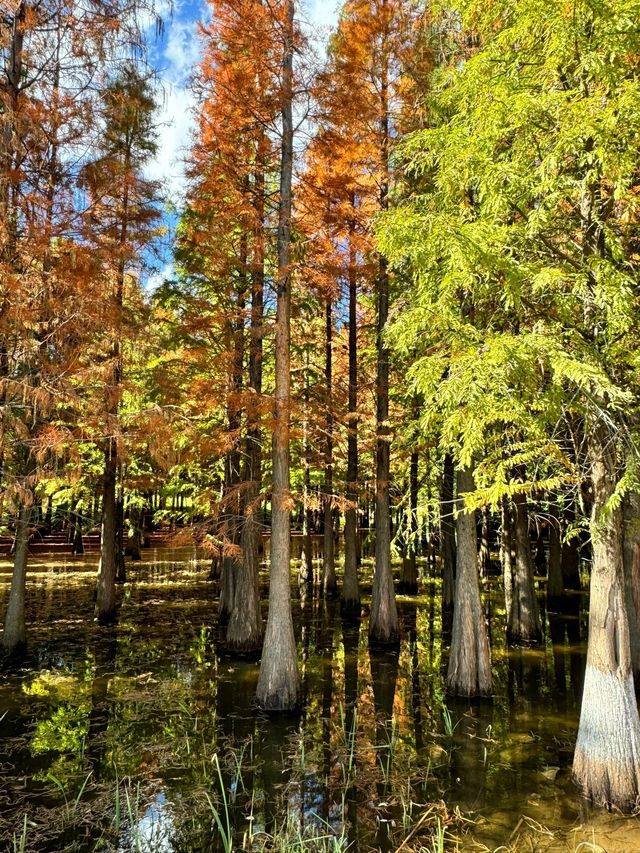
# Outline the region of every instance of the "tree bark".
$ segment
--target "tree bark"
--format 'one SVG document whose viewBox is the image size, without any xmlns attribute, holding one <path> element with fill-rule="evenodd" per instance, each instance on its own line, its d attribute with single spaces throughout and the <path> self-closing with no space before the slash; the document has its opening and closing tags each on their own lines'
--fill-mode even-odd
<svg viewBox="0 0 640 853">
<path fill-rule="evenodd" d="M 413 452 L 411 456 L 409 480 L 409 511 L 406 521 L 406 529 L 407 539 L 403 556 L 402 573 L 399 588 L 404 595 L 418 595 L 418 579 L 416 553 L 418 535 L 417 522 L 417 511 L 419 483 L 418 479 L 419 471 L 419 457 L 417 452 Z"/>
<path fill-rule="evenodd" d="M 623 562 L 627 608 L 629 623 L 630 647 L 632 668 L 636 687 L 640 687 L 640 494 L 634 492 L 625 496 L 623 503 Z"/>
<path fill-rule="evenodd" d="M 475 489 L 473 471 L 469 466 L 459 470 L 457 479 L 458 503 L 458 513 L 456 522 L 457 538 L 456 587 L 455 593 L 452 638 L 446 685 L 449 693 L 470 698 L 489 695 L 492 689 L 491 658 L 487 628 L 482 608 L 480 593 L 475 512 L 466 512 L 463 495 Z"/>
<path fill-rule="evenodd" d="M 389 277 L 387 261 L 380 255 L 377 282 L 377 332 L 376 445 L 375 534 L 375 563 L 369 631 L 369 639 L 372 646 L 389 647 L 397 645 L 399 641 L 399 628 L 391 561 L 390 474 L 390 451 L 391 433 L 389 427 L 389 351 L 384 338 L 389 308 Z M 380 195 L 380 207 L 383 211 L 388 207 L 390 126 L 388 94 L 388 53 L 386 45 L 386 32 L 382 37 L 380 77 L 380 142 L 382 177 Z M 386 1 L 382 1 L 382 14 L 385 15 Z"/>
<path fill-rule="evenodd" d="M 480 571 L 482 578 L 488 578 L 490 567 L 490 543 L 489 539 L 490 531 L 490 516 L 488 508 L 484 507 L 481 512 L 479 561 Z"/>
<path fill-rule="evenodd" d="M 106 624 L 114 620 L 116 610 L 116 588 L 115 584 L 118 565 L 117 561 L 116 534 L 117 521 L 116 516 L 116 499 L 117 455 L 113 446 L 114 442 L 110 441 L 105 452 L 105 462 L 103 478 L 102 518 L 101 531 L 101 546 L 97 585 L 97 592 L 95 613 L 99 623 Z"/>
<path fill-rule="evenodd" d="M 338 591 L 335 568 L 335 551 L 333 505 L 333 394 L 332 348 L 333 332 L 332 301 L 330 297 L 326 299 L 325 314 L 326 342 L 325 359 L 326 402 L 327 407 L 326 414 L 325 474 L 323 560 L 323 594 L 325 598 L 336 598 Z"/>
<path fill-rule="evenodd" d="M 26 645 L 25 598 L 29 532 L 30 506 L 20 505 L 16 528 L 15 543 L 14 566 L 1 643 L 3 653 L 8 656 L 13 657 L 23 652 Z"/>
<path fill-rule="evenodd" d="M 290 318 L 291 302 L 290 237 L 292 205 L 294 0 L 286 0 L 285 11 L 282 77 L 282 139 L 278 239 L 277 297 L 275 331 L 275 409 L 272 460 L 273 475 L 269 606 L 266 631 L 257 690 L 257 703 L 265 710 L 290 710 L 298 705 L 300 694 L 300 680 L 290 598 L 290 458 L 289 435 L 290 400 Z"/>
<path fill-rule="evenodd" d="M 229 395 L 227 403 L 227 422 L 230 446 L 225 455 L 225 471 L 223 501 L 224 521 L 222 528 L 223 550 L 221 592 L 217 617 L 222 624 L 227 625 L 234 610 L 238 575 L 242 570 L 240 552 L 241 529 L 243 524 L 241 474 L 240 432 L 241 426 L 241 409 L 240 398 L 242 393 L 244 360 L 244 316 L 246 295 L 248 283 L 247 276 L 248 254 L 246 236 L 243 235 L 240 263 L 237 272 L 238 286 L 232 296 L 235 316 L 229 327 L 229 343 L 233 353 L 229 382 Z"/>
<path fill-rule="evenodd" d="M 552 506 L 549 531 L 549 551 L 547 575 L 547 597 L 548 607 L 556 612 L 560 612 L 565 595 L 564 582 L 562 572 L 562 534 L 558 509 Z"/>
<path fill-rule="evenodd" d="M 124 497 L 121 486 L 119 497 L 118 495 L 116 502 L 116 555 L 117 567 L 116 582 L 122 584 L 126 582 L 126 571 L 124 541 L 124 528 L 125 524 L 124 513 Z"/>
<path fill-rule="evenodd" d="M 537 644 L 542 638 L 541 622 L 535 587 L 534 567 L 529 536 L 529 517 L 526 496 L 517 493 L 513 498 L 514 512 L 515 559 L 513 595 L 508 634 L 509 643 L 518 645 Z"/>
<path fill-rule="evenodd" d="M 341 614 L 346 618 L 360 615 L 360 595 L 358 579 L 359 552 L 358 489 L 358 416 L 357 412 L 358 390 L 357 314 L 357 275 L 355 250 L 353 244 L 354 224 L 350 225 L 349 286 L 349 384 L 348 389 L 347 450 L 346 493 L 348 506 L 345 512 L 344 541 L 345 550 L 344 563 L 344 574 L 341 598 Z"/>
<path fill-rule="evenodd" d="M 72 547 L 72 553 L 75 555 L 83 555 L 85 551 L 84 546 L 82 526 L 82 518 L 77 506 L 74 511 L 74 533 Z"/>
<path fill-rule="evenodd" d="M 598 805 L 607 805 L 626 810 L 636 808 L 640 795 L 640 721 L 633 683 L 623 561 L 623 520 L 621 507 L 612 508 L 610 502 L 617 484 L 616 440 L 602 423 L 592 423 L 588 433 L 588 452 L 593 488 L 591 527 L 593 546 L 593 561 L 590 586 L 589 632 L 587 658 L 580 722 L 573 765 L 574 778 L 586 796 Z"/>
<path fill-rule="evenodd" d="M 510 624 L 513 594 L 513 528 L 511 508 L 508 498 L 504 497 L 502 500 L 501 515 L 501 528 L 500 555 L 503 573 L 503 580 L 505 599 L 505 604 L 506 624 Z"/>
<path fill-rule="evenodd" d="M 440 506 L 443 584 L 442 589 L 442 601 L 443 607 L 450 610 L 453 606 L 455 587 L 456 546 L 454 514 L 454 494 L 455 472 L 452 454 L 446 454 L 444 459 Z"/>
<path fill-rule="evenodd" d="M 254 176 L 255 208 L 251 278 L 251 304 L 248 379 L 250 394 L 247 406 L 247 429 L 244 480 L 243 519 L 240 542 L 242 555 L 237 568 L 237 583 L 226 635 L 226 651 L 243 655 L 251 655 L 261 650 L 263 637 L 263 621 L 261 612 L 259 579 L 260 549 L 262 542 L 262 516 L 260 495 L 262 486 L 262 441 L 260 403 L 262 392 L 263 366 L 263 327 L 265 274 L 264 203 L 265 186 L 263 156 L 265 141 L 262 136 L 257 143 L 258 165 Z"/>
<path fill-rule="evenodd" d="M 302 541 L 300 566 L 298 582 L 300 586 L 306 587 L 306 591 L 311 591 L 313 586 L 313 551 L 311 535 L 313 520 L 310 504 L 311 488 L 311 446 L 309 434 L 309 353 L 308 346 L 305 350 L 305 368 L 303 402 L 304 407 L 303 424 L 303 455 L 304 477 L 302 515 Z"/>
</svg>

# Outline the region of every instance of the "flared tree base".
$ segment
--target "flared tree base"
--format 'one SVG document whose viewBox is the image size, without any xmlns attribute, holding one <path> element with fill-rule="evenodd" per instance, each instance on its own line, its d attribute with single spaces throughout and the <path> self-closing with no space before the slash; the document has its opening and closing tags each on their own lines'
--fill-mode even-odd
<svg viewBox="0 0 640 853">
<path fill-rule="evenodd" d="M 240 642 L 231 642 L 227 639 L 219 645 L 219 654 L 226 659 L 235 660 L 256 661 L 260 659 L 262 652 L 263 642 L 261 637 L 259 640 L 248 640 Z"/>
<path fill-rule="evenodd" d="M 539 630 L 521 628 L 514 630 L 510 628 L 507 632 L 507 641 L 510 646 L 523 647 L 528 648 L 540 645 L 542 641 L 542 635 Z"/>
<path fill-rule="evenodd" d="M 573 766 L 573 777 L 585 797 L 598 806 L 613 807 L 626 812 L 634 811 L 640 803 L 640 722 L 632 675 L 623 680 L 613 673 L 605 673 L 588 664 L 585 675 L 581 716 Z"/>
<path fill-rule="evenodd" d="M 116 605 L 113 608 L 103 612 L 96 611 L 95 618 L 96 623 L 101 626 L 112 626 L 117 622 L 118 614 L 118 609 Z"/>
</svg>

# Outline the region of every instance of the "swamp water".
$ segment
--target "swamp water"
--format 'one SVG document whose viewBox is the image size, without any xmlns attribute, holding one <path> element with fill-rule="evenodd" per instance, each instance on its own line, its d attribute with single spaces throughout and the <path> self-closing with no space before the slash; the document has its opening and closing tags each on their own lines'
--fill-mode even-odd
<svg viewBox="0 0 640 853">
<path fill-rule="evenodd" d="M 96 555 L 65 557 L 42 554 L 32 557 L 28 586 L 29 655 L 22 669 L 0 676 L 0 851 L 117 851 L 121 853 L 188 853 L 237 850 L 382 851 L 602 851 L 624 853 L 640 852 L 640 821 L 588 809 L 570 780 L 585 651 L 586 617 L 581 595 L 567 601 L 567 615 L 546 614 L 545 644 L 540 650 L 506 650 L 503 603 L 489 583 L 484 592 L 493 648 L 495 700 L 471 706 L 448 699 L 442 690 L 448 642 L 441 615 L 439 581 L 424 579 L 420 598 L 399 598 L 403 640 L 398 656 L 368 653 L 366 598 L 361 626 L 342 626 L 337 603 L 293 598 L 305 706 L 299 715 L 268 718 L 253 707 L 259 664 L 234 662 L 216 654 L 216 592 L 207 580 L 207 556 L 189 549 L 161 548 L 145 552 L 141 563 L 130 565 L 117 625 L 101 629 L 92 621 Z M 5 608 L 11 566 L 0 563 L 0 607 Z"/>
</svg>

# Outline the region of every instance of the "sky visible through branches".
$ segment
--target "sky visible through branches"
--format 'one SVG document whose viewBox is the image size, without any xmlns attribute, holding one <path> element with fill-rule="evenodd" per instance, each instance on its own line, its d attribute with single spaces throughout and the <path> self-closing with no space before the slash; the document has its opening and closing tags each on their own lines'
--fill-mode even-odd
<svg viewBox="0 0 640 853">
<path fill-rule="evenodd" d="M 198 21 L 206 19 L 208 13 L 207 4 L 201 0 L 161 0 L 158 9 L 164 23 L 163 31 L 156 37 L 150 37 L 150 59 L 159 79 L 161 91 L 159 116 L 158 153 L 148 170 L 150 178 L 160 181 L 169 201 L 169 209 L 165 216 L 169 232 L 165 243 L 155 247 L 149 259 L 150 269 L 145 287 L 151 291 L 173 274 L 172 251 L 172 238 L 177 219 L 170 211 L 170 207 L 182 198 L 185 186 L 184 155 L 187 149 L 194 120 L 194 95 L 190 87 L 191 77 L 199 59 L 201 45 L 197 35 Z M 326 35 L 337 19 L 337 3 L 332 0 L 305 0 L 304 15 L 313 31 L 317 31 L 320 45 L 326 43 Z"/>
</svg>

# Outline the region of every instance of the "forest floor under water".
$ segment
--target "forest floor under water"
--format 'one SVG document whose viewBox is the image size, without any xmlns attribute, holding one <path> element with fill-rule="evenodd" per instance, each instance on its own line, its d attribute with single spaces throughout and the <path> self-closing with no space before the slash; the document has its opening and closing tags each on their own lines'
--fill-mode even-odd
<svg viewBox="0 0 640 853">
<path fill-rule="evenodd" d="M 195 549 L 162 547 L 144 551 L 142 562 L 130 564 L 116 625 L 104 629 L 92 620 L 97 553 L 79 557 L 38 553 L 31 560 L 28 587 L 29 654 L 19 669 L 0 675 L 0 849 L 12 852 L 113 851 L 120 853 L 186 853 L 226 851 L 461 851 L 636 853 L 640 850 L 640 820 L 589 808 L 571 782 L 571 764 L 577 727 L 586 638 L 586 595 L 573 595 L 562 615 L 545 612 L 545 641 L 540 649 L 507 649 L 504 628 L 504 604 L 495 578 L 484 582 L 484 601 L 491 628 L 495 698 L 472 705 L 451 700 L 444 692 L 448 639 L 440 605 L 440 580 L 422 578 L 420 597 L 398 597 L 402 628 L 400 654 L 370 654 L 367 639 L 368 598 L 360 625 L 342 625 L 338 603 L 295 596 L 293 604 L 303 685 L 303 707 L 297 716 L 266 717 L 253 705 L 259 664 L 229 660 L 217 653 L 216 588 L 207 578 L 210 559 Z M 0 564 L 0 608 L 5 609 L 11 565 L 6 557 Z"/>
</svg>

